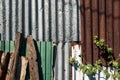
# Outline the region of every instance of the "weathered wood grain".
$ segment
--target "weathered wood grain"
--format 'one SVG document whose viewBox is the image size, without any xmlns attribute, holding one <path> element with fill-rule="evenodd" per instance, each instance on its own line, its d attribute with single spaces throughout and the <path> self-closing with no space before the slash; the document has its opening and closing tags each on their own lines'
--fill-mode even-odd
<svg viewBox="0 0 120 80">
<path fill-rule="evenodd" d="M 21 59 L 22 63 L 21 68 L 20 80 L 25 80 L 26 74 L 26 70 L 28 62 L 28 59 L 27 58 L 22 56 Z"/>
<path fill-rule="evenodd" d="M 38 66 L 37 59 L 37 55 L 36 50 L 34 44 L 34 42 L 32 36 L 28 36 L 27 38 L 27 42 L 28 56 L 29 65 L 30 75 L 30 80 L 39 80 Z"/>
<path fill-rule="evenodd" d="M 15 46 L 13 55 L 11 56 L 11 60 L 9 64 L 8 71 L 6 78 L 6 80 L 15 80 L 15 76 L 17 63 L 19 55 L 19 51 L 21 38 L 21 33 L 18 33 L 15 41 Z"/>
</svg>

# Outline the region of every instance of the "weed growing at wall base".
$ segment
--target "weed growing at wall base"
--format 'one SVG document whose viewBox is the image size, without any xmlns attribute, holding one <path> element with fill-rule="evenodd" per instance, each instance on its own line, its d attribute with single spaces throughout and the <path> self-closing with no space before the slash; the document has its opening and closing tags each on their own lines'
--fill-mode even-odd
<svg viewBox="0 0 120 80">
<path fill-rule="evenodd" d="M 105 53 L 100 56 L 105 60 L 107 64 L 106 65 L 106 69 L 103 69 L 102 61 L 100 59 L 96 61 L 96 62 L 92 64 L 93 63 L 88 63 L 82 55 L 79 55 L 80 59 L 81 57 L 83 61 L 84 59 L 85 64 L 81 64 L 74 58 L 70 57 L 69 61 L 70 65 L 75 67 L 76 70 L 79 69 L 85 74 L 89 77 L 93 77 L 93 79 L 95 75 L 99 73 L 97 72 L 103 72 L 106 76 L 107 80 L 110 76 L 115 80 L 116 79 L 120 79 L 120 67 L 118 62 L 120 59 L 120 53 L 117 59 L 114 59 L 114 56 L 112 52 L 112 48 L 108 47 L 109 46 L 105 44 L 105 40 L 103 39 L 99 39 L 98 36 L 94 36 L 93 39 L 93 41 L 94 43 L 101 52 L 103 52 Z M 113 72 L 110 70 L 107 69 L 109 68 L 114 70 L 114 72 Z"/>
</svg>

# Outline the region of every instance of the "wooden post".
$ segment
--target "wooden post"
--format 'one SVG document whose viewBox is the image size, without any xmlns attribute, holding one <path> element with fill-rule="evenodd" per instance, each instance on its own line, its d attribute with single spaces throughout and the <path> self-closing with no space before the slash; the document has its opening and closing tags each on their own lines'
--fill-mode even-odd
<svg viewBox="0 0 120 80">
<path fill-rule="evenodd" d="M 7 75 L 6 80 L 16 80 L 15 77 L 16 67 L 19 55 L 19 51 L 21 38 L 21 33 L 18 33 L 16 38 L 15 43 L 14 53 L 11 58 L 11 60 L 9 64 L 8 73 L 10 75 Z"/>
<path fill-rule="evenodd" d="M 0 80 L 5 80 L 6 72 L 7 74 L 7 69 L 10 57 L 10 54 L 8 52 L 7 55 L 4 51 L 2 54 L 1 60 L 0 71 Z"/>
<path fill-rule="evenodd" d="M 22 56 L 21 59 L 22 63 L 21 67 L 21 71 L 20 80 L 25 80 L 26 72 L 27 65 L 28 63 L 28 59 L 27 58 Z"/>
<path fill-rule="evenodd" d="M 32 36 L 28 36 L 27 38 L 27 42 L 28 54 L 29 65 L 30 75 L 30 80 L 39 80 L 39 74 L 38 71 L 39 73 L 38 69 L 37 56 L 36 50 L 35 49 L 34 42 Z"/>
<path fill-rule="evenodd" d="M 11 80 L 10 77 L 11 71 L 12 73 L 13 62 L 14 60 L 13 53 L 11 53 L 9 62 L 7 72 L 5 80 Z"/>
<path fill-rule="evenodd" d="M 0 65 L 0 80 L 1 80 L 2 76 L 2 72 L 3 70 L 2 69 L 5 63 L 5 58 L 6 54 L 7 53 L 3 52 L 0 60 L 1 64 Z"/>
</svg>

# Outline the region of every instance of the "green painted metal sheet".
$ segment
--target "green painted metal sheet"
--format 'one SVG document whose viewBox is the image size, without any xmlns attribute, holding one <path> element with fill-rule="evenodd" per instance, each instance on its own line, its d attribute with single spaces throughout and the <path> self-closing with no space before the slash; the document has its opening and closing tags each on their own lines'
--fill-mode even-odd
<svg viewBox="0 0 120 80">
<path fill-rule="evenodd" d="M 10 52 L 10 43 L 9 45 L 10 41 L 5 41 L 5 45 L 4 48 L 5 46 L 5 51 L 8 52 Z"/>
<path fill-rule="evenodd" d="M 10 41 L 9 45 L 10 44 L 9 48 L 10 46 L 10 52 L 14 52 L 14 44 L 15 42 L 14 41 Z"/>
<path fill-rule="evenodd" d="M 43 75 L 43 80 L 46 80 L 45 73 L 46 75 L 46 69 L 45 71 L 46 64 L 45 66 L 46 58 L 46 52 L 45 47 L 46 49 L 45 44 L 47 43 L 43 42 L 41 44 L 41 52 L 40 50 L 41 56 L 41 60 L 42 64 L 41 62 L 42 69 L 43 73 L 42 71 Z"/>
<path fill-rule="evenodd" d="M 50 80 L 51 78 L 51 74 L 50 76 L 51 72 L 51 65 L 50 67 L 51 63 L 51 54 L 52 50 L 51 49 L 52 45 L 51 42 L 47 42 L 46 45 L 46 63 L 45 61 L 46 65 L 46 80 Z"/>
<path fill-rule="evenodd" d="M 4 50 L 5 52 L 5 41 L 1 41 L 1 50 Z"/>
</svg>

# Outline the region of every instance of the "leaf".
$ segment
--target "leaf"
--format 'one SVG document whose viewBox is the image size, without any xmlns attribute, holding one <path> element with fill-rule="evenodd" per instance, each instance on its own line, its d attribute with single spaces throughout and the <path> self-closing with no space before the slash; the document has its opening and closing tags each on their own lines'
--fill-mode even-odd
<svg viewBox="0 0 120 80">
<path fill-rule="evenodd" d="M 107 52 L 110 53 L 112 52 L 112 48 L 107 48 Z"/>
</svg>

